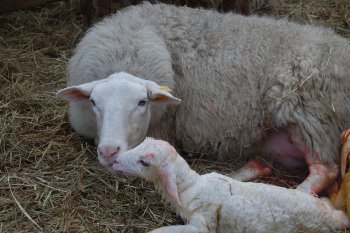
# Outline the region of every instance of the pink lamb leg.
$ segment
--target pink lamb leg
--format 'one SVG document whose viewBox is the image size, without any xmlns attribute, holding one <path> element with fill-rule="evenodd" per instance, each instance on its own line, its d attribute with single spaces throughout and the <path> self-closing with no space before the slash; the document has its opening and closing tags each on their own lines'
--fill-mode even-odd
<svg viewBox="0 0 350 233">
<path fill-rule="evenodd" d="M 334 164 L 329 165 L 322 162 L 319 155 L 307 148 L 301 135 L 297 128 L 292 127 L 288 129 L 281 129 L 273 132 L 265 142 L 263 149 L 264 154 L 270 155 L 277 162 L 281 163 L 287 168 L 292 169 L 297 168 L 301 168 L 307 165 L 309 168 L 309 174 L 305 181 L 299 185 L 297 189 L 312 194 L 317 194 L 332 184 L 338 173 L 338 167 Z"/>
<path fill-rule="evenodd" d="M 309 174 L 307 178 L 297 187 L 298 190 L 309 193 L 314 195 L 324 190 L 331 185 L 335 180 L 338 174 L 338 169 L 337 165 L 328 166 L 325 164 L 319 161 L 314 161 L 312 162 L 308 162 L 309 170 Z"/>
<path fill-rule="evenodd" d="M 271 173 L 271 167 L 267 164 L 264 163 L 257 159 L 253 159 L 255 160 L 250 160 L 246 165 L 241 168 L 236 172 L 230 175 L 229 176 L 234 179 L 241 181 L 246 181 L 254 179 L 260 177 L 269 176 Z"/>
<path fill-rule="evenodd" d="M 308 149 L 308 147 L 305 143 L 298 128 L 290 127 L 287 131 L 283 130 L 274 135 L 276 141 L 280 142 L 277 145 L 273 143 L 273 146 L 279 146 L 279 150 L 275 149 L 279 154 L 284 156 L 278 157 L 278 160 L 287 167 L 291 168 L 302 167 L 302 162 L 309 167 L 309 174 L 307 178 L 297 187 L 297 189 L 314 195 L 324 190 L 332 184 L 335 180 L 338 174 L 338 168 L 336 164 L 327 164 L 320 160 L 320 155 L 312 150 Z"/>
</svg>

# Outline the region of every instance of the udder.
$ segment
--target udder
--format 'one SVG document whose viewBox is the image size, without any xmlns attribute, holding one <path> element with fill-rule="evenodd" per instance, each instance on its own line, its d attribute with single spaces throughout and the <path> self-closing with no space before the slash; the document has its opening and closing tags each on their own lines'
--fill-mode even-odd
<svg viewBox="0 0 350 233">
<path fill-rule="evenodd" d="M 295 168 L 306 167 L 307 165 L 306 158 L 305 160 L 306 155 L 298 146 L 294 144 L 289 135 L 287 130 L 280 130 L 271 134 L 268 138 L 264 143 L 263 148 L 263 154 L 271 156 L 272 161 L 280 163 L 287 168 Z"/>
<path fill-rule="evenodd" d="M 261 162 L 259 159 L 250 160 L 247 164 L 231 175 L 232 178 L 244 181 L 250 180 L 255 178 L 269 175 L 272 171 L 271 164 L 273 165 L 279 163 L 290 169 L 305 167 L 309 172 L 307 177 L 297 188 L 302 191 L 312 194 L 316 194 L 328 187 L 334 182 L 339 170 L 337 164 L 327 164 L 320 160 L 319 153 L 311 150 L 304 144 L 302 148 L 293 143 L 293 139 L 288 133 L 288 129 L 280 129 L 280 130 L 273 132 L 265 141 L 262 147 L 262 154 L 256 156 L 267 156 L 271 158 L 266 160 L 270 163 Z M 294 135 L 299 139 L 302 135 Z"/>
</svg>

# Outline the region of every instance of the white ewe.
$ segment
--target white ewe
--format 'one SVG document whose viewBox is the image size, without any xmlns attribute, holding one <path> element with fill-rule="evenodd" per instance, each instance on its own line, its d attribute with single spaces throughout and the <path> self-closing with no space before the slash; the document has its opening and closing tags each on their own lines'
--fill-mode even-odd
<svg viewBox="0 0 350 233">
<path fill-rule="evenodd" d="M 336 210 L 331 205 L 328 200 L 323 200 L 298 190 L 290 189 L 259 183 L 241 182 L 216 173 L 200 175 L 191 169 L 186 162 L 171 145 L 164 141 L 146 138 L 144 142 L 133 149 L 119 155 L 112 166 L 112 170 L 119 174 L 141 177 L 153 182 L 157 190 L 162 193 L 164 198 L 172 204 L 178 214 L 186 221 L 188 225 L 169 226 L 156 229 L 151 233 L 176 233 L 180 232 L 193 233 L 204 233 L 208 232 L 227 233 L 235 232 L 240 233 L 245 232 L 249 233 L 292 232 L 311 230 L 321 232 L 329 232 L 350 226 L 350 223 L 345 212 Z"/>
<path fill-rule="evenodd" d="M 304 26 L 282 20 L 254 17 L 246 17 L 233 14 L 222 14 L 212 11 L 171 6 L 162 4 L 153 5 L 146 3 L 122 11 L 94 26 L 81 41 L 69 63 L 69 87 L 59 92 L 59 96 L 70 101 L 70 121 L 73 128 L 82 135 L 96 139 L 100 161 L 108 167 L 118 154 L 134 147 L 148 135 L 165 139 L 184 151 L 210 153 L 221 158 L 247 157 L 266 155 L 290 168 L 309 166 L 310 175 L 299 187 L 302 191 L 319 193 L 334 180 L 338 172 L 338 151 L 340 143 L 333 143 L 343 128 L 349 128 L 350 102 L 350 43 L 330 30 L 318 27 Z M 254 160 L 234 177 L 246 180 L 258 175 L 267 175 L 271 168 Z M 179 106 L 165 106 L 180 101 L 165 91 L 161 92 L 160 86 L 167 86 L 174 90 L 174 95 L 183 100 Z M 151 80 L 156 92 L 153 98 L 146 80 Z"/>
</svg>

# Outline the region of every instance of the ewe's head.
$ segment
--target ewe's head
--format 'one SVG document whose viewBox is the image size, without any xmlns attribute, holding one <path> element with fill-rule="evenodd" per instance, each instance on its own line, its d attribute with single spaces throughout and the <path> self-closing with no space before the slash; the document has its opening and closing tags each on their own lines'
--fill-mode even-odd
<svg viewBox="0 0 350 233">
<path fill-rule="evenodd" d="M 150 138 L 146 138 L 142 143 L 133 149 L 119 155 L 115 160 L 112 169 L 115 173 L 123 175 L 140 177 L 151 181 L 161 186 L 167 196 L 174 202 L 180 205 L 176 181 L 175 167 L 176 160 L 178 157 L 176 150 L 167 142 Z"/>
<path fill-rule="evenodd" d="M 112 75 L 105 79 L 63 89 L 56 94 L 67 101 L 90 101 L 91 107 L 95 115 L 97 124 L 98 144 L 98 157 L 101 164 L 108 168 L 112 165 L 114 160 L 118 155 L 139 144 L 146 136 L 150 120 L 150 104 L 177 104 L 182 101 L 173 96 L 154 82 L 138 78 L 127 73 L 121 72 Z"/>
</svg>

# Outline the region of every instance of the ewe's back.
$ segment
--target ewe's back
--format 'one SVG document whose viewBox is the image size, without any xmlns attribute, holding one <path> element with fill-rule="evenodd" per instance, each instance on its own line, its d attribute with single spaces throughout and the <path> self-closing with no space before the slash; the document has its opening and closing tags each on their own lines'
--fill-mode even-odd
<svg viewBox="0 0 350 233">
<path fill-rule="evenodd" d="M 350 45 L 349 41 L 337 35 L 331 30 L 313 26 L 303 26 L 282 20 L 260 17 L 246 17 L 233 14 L 219 14 L 213 11 L 197 10 L 185 8 L 181 9 L 161 5 L 160 17 L 167 20 L 156 20 L 151 22 L 158 25 L 159 34 L 163 36 L 171 55 L 174 66 L 177 95 L 184 99 L 177 116 L 184 132 L 190 133 L 181 135 L 187 143 L 187 149 L 193 151 L 193 145 L 197 145 L 198 150 L 207 151 L 211 148 L 217 148 L 221 156 L 253 153 L 248 150 L 253 144 L 259 144 L 266 128 L 273 129 L 299 125 L 295 133 L 305 138 L 295 143 L 305 142 L 313 149 L 321 154 L 321 158 L 327 161 L 336 160 L 337 148 L 332 141 L 326 140 L 338 138 L 340 130 L 349 126 L 350 102 L 348 91 L 350 87 Z M 316 139 L 321 135 L 328 135 L 329 138 L 323 138 L 321 142 Z M 196 116 L 189 118 L 189 112 Z"/>
<path fill-rule="evenodd" d="M 321 158 L 327 160 L 338 160 L 335 158 L 337 147 L 325 137 L 322 143 L 311 137 L 319 137 L 319 135 L 327 135 L 331 138 L 337 138 L 340 130 L 350 125 L 348 118 L 350 102 L 348 91 L 350 87 L 350 42 L 326 28 L 310 26 L 303 26 L 283 20 L 252 16 L 248 17 L 232 14 L 220 14 L 214 11 L 198 10 L 160 5 L 155 7 L 148 6 L 154 17 L 150 24 L 157 25 L 157 33 L 163 36 L 171 56 L 175 74 L 176 94 L 184 100 L 177 114 L 181 127 L 181 135 L 185 150 L 211 152 L 217 150 L 222 157 L 233 155 L 255 153 L 248 150 L 252 145 L 259 144 L 264 135 L 266 128 L 272 129 L 287 127 L 294 124 L 302 127 L 299 133 L 316 152 L 322 152 Z"/>
<path fill-rule="evenodd" d="M 342 129 L 350 127 L 348 119 L 350 102 L 347 93 L 350 87 L 350 48 L 349 41 L 324 28 L 300 25 L 282 20 L 251 16 L 247 17 L 231 14 L 220 14 L 214 11 L 186 8 L 161 4 L 153 5 L 146 3 L 124 10 L 106 19 L 91 29 L 78 45 L 76 52 L 69 64 L 69 85 L 78 84 L 106 77 L 115 72 L 124 71 L 143 78 L 152 80 L 162 85 L 174 86 L 176 96 L 184 100 L 181 104 L 163 118 L 164 126 L 150 125 L 149 135 L 177 141 L 178 146 L 187 151 L 212 152 L 223 157 L 241 154 L 252 154 L 252 146 L 259 144 L 265 133 L 265 129 L 281 128 L 295 125 L 299 127 L 295 133 L 301 136 L 309 147 L 317 152 L 322 151 L 321 159 L 327 161 L 336 160 L 336 148 L 329 138 L 337 138 Z M 168 123 L 170 118 L 176 120 L 171 128 Z M 328 135 L 327 139 L 316 139 L 320 135 Z M 159 127 L 164 131 L 159 133 Z M 175 132 L 170 130 L 179 129 Z"/>
</svg>

